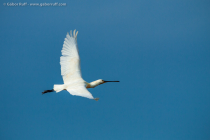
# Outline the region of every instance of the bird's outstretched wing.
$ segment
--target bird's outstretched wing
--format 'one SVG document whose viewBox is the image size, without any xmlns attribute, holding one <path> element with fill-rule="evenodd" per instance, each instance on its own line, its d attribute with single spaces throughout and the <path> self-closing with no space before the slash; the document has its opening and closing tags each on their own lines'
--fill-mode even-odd
<svg viewBox="0 0 210 140">
<path fill-rule="evenodd" d="M 92 99 L 94 99 L 92 95 L 85 87 L 85 82 L 82 78 L 81 76 L 80 61 L 77 43 L 77 37 L 78 31 L 77 33 L 75 29 L 72 36 L 72 31 L 70 31 L 70 34 L 67 33 L 63 46 L 62 51 L 62 55 L 60 59 L 61 70 L 61 74 L 63 78 L 64 84 L 66 86 L 66 90 L 71 93 L 69 94 L 85 97 Z"/>
<path fill-rule="evenodd" d="M 81 78 L 80 61 L 79 54 L 77 44 L 77 37 L 78 31 L 74 30 L 73 35 L 71 30 L 69 35 L 69 33 L 67 33 L 63 46 L 61 53 L 62 51 L 62 56 L 60 57 L 61 73 L 61 74 L 63 78 L 64 84 L 66 84 L 70 82 L 74 82 L 75 78 L 78 79 L 83 79 Z"/>
<path fill-rule="evenodd" d="M 67 87 L 67 91 L 71 93 L 70 94 L 74 95 L 79 96 L 85 97 L 90 99 L 94 99 L 94 98 L 90 92 L 83 86 L 76 86 L 78 87 L 68 88 Z"/>
</svg>

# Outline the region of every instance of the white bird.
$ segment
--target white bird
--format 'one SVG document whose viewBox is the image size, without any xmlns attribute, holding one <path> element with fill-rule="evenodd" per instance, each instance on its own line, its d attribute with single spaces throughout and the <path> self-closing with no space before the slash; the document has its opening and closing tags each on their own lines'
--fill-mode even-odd
<svg viewBox="0 0 210 140">
<path fill-rule="evenodd" d="M 118 81 L 107 81 L 100 79 L 89 83 L 83 80 L 82 75 L 81 77 L 80 61 L 77 42 L 77 37 L 78 31 L 74 30 L 72 36 L 72 31 L 70 31 L 70 35 L 68 32 L 64 41 L 63 47 L 61 51 L 62 52 L 62 56 L 60 57 L 61 73 L 61 74 L 63 78 L 64 84 L 60 85 L 55 84 L 52 90 L 46 90 L 43 92 L 41 93 L 43 94 L 54 91 L 59 92 L 63 90 L 67 90 L 71 95 L 75 95 L 84 97 L 98 101 L 99 98 L 94 98 L 91 93 L 86 89 L 89 88 L 93 88 L 101 84 L 108 82 L 120 82 Z"/>
</svg>

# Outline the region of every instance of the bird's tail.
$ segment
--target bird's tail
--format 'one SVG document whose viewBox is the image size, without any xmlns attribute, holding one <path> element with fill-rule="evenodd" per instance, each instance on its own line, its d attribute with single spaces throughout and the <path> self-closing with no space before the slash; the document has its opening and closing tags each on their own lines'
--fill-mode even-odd
<svg viewBox="0 0 210 140">
<path fill-rule="evenodd" d="M 59 92 L 65 89 L 65 86 L 63 85 L 54 85 L 54 89 L 53 87 L 54 91 Z"/>
</svg>

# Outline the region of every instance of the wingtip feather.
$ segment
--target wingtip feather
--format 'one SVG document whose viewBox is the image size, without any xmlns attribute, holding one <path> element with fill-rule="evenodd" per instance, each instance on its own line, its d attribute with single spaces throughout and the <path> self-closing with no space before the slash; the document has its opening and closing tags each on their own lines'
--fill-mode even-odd
<svg viewBox="0 0 210 140">
<path fill-rule="evenodd" d="M 75 37 L 75 34 L 76 28 L 73 32 L 73 36 Z"/>
<path fill-rule="evenodd" d="M 69 35 L 71 37 L 77 38 L 78 32 L 77 30 L 76 32 L 76 28 L 72 33 L 72 30 L 70 30 L 69 34 L 67 31 L 67 37 Z"/>
<path fill-rule="evenodd" d="M 72 30 L 70 30 L 70 35 L 72 38 Z"/>
</svg>

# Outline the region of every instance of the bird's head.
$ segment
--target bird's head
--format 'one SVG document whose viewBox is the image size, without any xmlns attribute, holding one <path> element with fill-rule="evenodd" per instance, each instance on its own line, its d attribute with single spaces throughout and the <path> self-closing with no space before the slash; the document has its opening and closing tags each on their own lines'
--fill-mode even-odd
<svg viewBox="0 0 210 140">
<path fill-rule="evenodd" d="M 101 79 L 94 81 L 90 83 L 88 83 L 87 88 L 93 88 L 104 83 L 109 82 L 120 82 L 118 81 L 106 81 L 104 80 Z"/>
<path fill-rule="evenodd" d="M 100 84 L 106 83 L 105 82 L 105 81 L 101 79 L 100 79 L 96 81 Z"/>
</svg>

